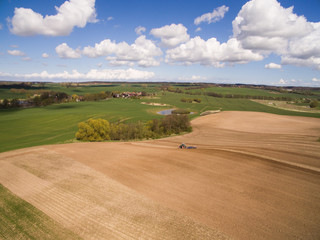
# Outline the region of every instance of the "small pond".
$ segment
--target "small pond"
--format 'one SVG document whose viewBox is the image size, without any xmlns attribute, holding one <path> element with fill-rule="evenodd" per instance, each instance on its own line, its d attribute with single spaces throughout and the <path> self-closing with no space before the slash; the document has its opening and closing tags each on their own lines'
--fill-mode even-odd
<svg viewBox="0 0 320 240">
<path fill-rule="evenodd" d="M 164 115 L 168 115 L 172 114 L 172 111 L 176 109 L 166 109 L 168 110 L 164 110 L 157 112 L 157 114 Z M 190 112 L 190 114 L 194 114 L 194 112 Z"/>
<path fill-rule="evenodd" d="M 170 115 L 171 114 L 173 110 L 176 110 L 174 109 L 169 109 L 165 110 L 157 112 L 158 114 L 163 115 Z"/>
</svg>

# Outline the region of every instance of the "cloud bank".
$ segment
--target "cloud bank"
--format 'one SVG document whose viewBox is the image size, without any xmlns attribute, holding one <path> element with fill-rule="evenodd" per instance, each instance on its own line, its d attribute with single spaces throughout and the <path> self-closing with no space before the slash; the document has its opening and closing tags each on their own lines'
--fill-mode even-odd
<svg viewBox="0 0 320 240">
<path fill-rule="evenodd" d="M 178 35 L 179 30 L 169 31 L 173 25 L 163 27 L 151 32 L 157 37 L 160 37 L 163 43 L 171 47 L 166 53 L 166 62 L 173 63 L 209 65 L 215 67 L 222 67 L 228 64 L 239 64 L 262 60 L 273 53 L 280 56 L 282 65 L 292 65 L 310 67 L 320 70 L 320 22 L 308 22 L 304 16 L 299 16 L 293 12 L 293 7 L 287 8 L 282 7 L 277 0 L 251 0 L 244 5 L 232 23 L 233 27 L 233 35 L 227 42 L 221 43 L 214 37 L 207 40 L 201 39 L 198 35 L 190 40 L 186 28 Z M 228 7 L 222 6 L 209 13 L 207 13 L 195 19 L 194 23 L 198 25 L 203 22 L 211 23 L 220 20 L 228 10 Z M 272 63 L 265 66 L 265 68 L 281 68 L 281 65 L 276 65 Z M 188 36 L 180 41 L 178 36 Z M 176 40 L 169 44 L 167 43 L 172 40 Z"/>
<path fill-rule="evenodd" d="M 11 79 L 20 79 L 22 78 L 28 80 L 40 80 L 38 79 L 47 80 L 66 80 L 70 81 L 83 80 L 83 81 L 90 80 L 110 81 L 117 80 L 146 80 L 154 78 L 155 76 L 154 72 L 135 70 L 137 69 L 128 68 L 130 69 L 101 69 L 103 70 L 92 69 L 86 73 L 79 73 L 76 69 L 71 72 L 65 71 L 61 73 L 49 74 L 46 70 L 40 73 L 22 74 L 13 74 L 0 72 L 0 77 L 5 77 Z"/>
<path fill-rule="evenodd" d="M 95 0 L 69 0 L 71 1 L 66 1 L 59 7 L 55 7 L 57 14 L 55 15 L 45 16 L 45 17 L 40 14 L 35 12 L 31 9 L 27 8 L 15 8 L 14 15 L 10 21 L 10 31 L 14 34 L 22 36 L 42 35 L 53 36 L 62 36 L 69 35 L 72 31 L 74 27 L 82 28 L 86 26 L 87 22 L 96 22 Z"/>
<path fill-rule="evenodd" d="M 173 24 L 151 29 L 149 34 L 154 36 L 159 41 L 152 41 L 145 36 L 146 28 L 139 25 L 134 31 L 139 35 L 132 45 L 124 41 L 117 42 L 107 38 L 90 46 L 73 49 L 65 42 L 58 45 L 55 49 L 58 57 L 68 59 L 76 59 L 85 56 L 91 58 L 104 57 L 111 66 L 130 66 L 151 67 L 158 66 L 163 62 L 171 64 L 183 64 L 188 65 L 197 64 L 215 67 L 223 67 L 227 65 L 242 64 L 254 61 L 260 61 L 272 54 L 281 57 L 281 64 L 269 63 L 263 66 L 267 69 L 280 69 L 285 65 L 292 65 L 308 67 L 320 70 L 320 22 L 310 22 L 303 16 L 295 15 L 293 7 L 285 8 L 276 0 L 250 0 L 243 6 L 232 23 L 233 34 L 228 41 L 220 42 L 214 36 L 203 40 L 200 36 L 190 37 L 187 28 L 182 24 Z M 16 8 L 10 23 L 10 31 L 16 35 L 27 36 L 36 35 L 61 36 L 70 34 L 75 27 L 85 27 L 87 23 L 96 21 L 95 0 L 70 0 L 64 2 L 60 7 L 56 7 L 57 15 L 44 16 L 30 9 L 22 8 Z M 58 77 L 65 79 L 74 79 L 78 77 L 98 80 L 97 76 L 102 76 L 101 79 L 109 80 L 112 75 L 116 80 L 121 75 L 124 81 L 128 75 L 127 70 L 90 70 L 91 74 L 78 73 L 77 71 L 52 74 L 45 72 L 21 76 L 26 79 L 32 76 L 37 79 L 41 77 L 48 79 Z M 224 5 L 194 19 L 195 32 L 201 31 L 200 24 L 205 23 L 209 24 L 221 20 L 230 9 Z M 152 72 L 139 71 L 130 68 L 132 76 L 137 74 L 137 79 L 142 79 Z M 19 50 L 8 50 L 7 53 L 14 56 L 27 56 Z M 32 59 L 26 57 L 22 59 L 27 61 Z M 44 53 L 42 57 L 47 58 L 48 54 Z M 285 84 L 283 78 L 280 84 Z M 107 20 L 113 20 L 110 16 Z"/>
<path fill-rule="evenodd" d="M 267 55 L 271 53 L 275 53 L 281 56 L 282 60 L 282 64 L 290 64 L 300 66 L 305 66 L 320 69 L 320 22 L 315 23 L 307 21 L 306 17 L 296 15 L 293 11 L 293 7 L 287 8 L 283 8 L 277 0 L 251 0 L 244 5 L 233 22 L 233 34 L 241 43 L 244 48 Z"/>
<path fill-rule="evenodd" d="M 206 41 L 197 36 L 197 37 L 191 39 L 187 42 L 173 49 L 167 50 L 166 61 L 172 63 L 179 62 L 186 65 L 198 63 L 202 65 L 210 65 L 216 67 L 223 67 L 227 63 L 233 64 L 236 63 L 246 63 L 252 61 L 258 61 L 263 59 L 263 56 L 257 53 L 253 53 L 252 51 L 247 49 L 243 49 L 240 43 L 236 38 L 232 38 L 225 43 L 221 43 L 215 38 L 211 38 Z"/>
<path fill-rule="evenodd" d="M 71 48 L 65 43 L 61 44 L 56 47 L 56 51 L 60 58 L 79 58 L 83 55 L 91 58 L 104 57 L 108 60 L 110 64 L 115 66 L 120 65 L 127 65 L 132 66 L 136 63 L 142 67 L 148 67 L 157 66 L 160 64 L 160 60 L 156 58 L 163 54 L 162 50 L 158 47 L 150 40 L 145 38 L 147 37 L 143 35 L 136 39 L 134 43 L 130 45 L 128 43 L 124 42 L 117 43 L 109 39 L 105 39 L 99 43 L 97 43 L 93 46 L 88 46 L 83 48 L 83 50 L 77 49 L 75 50 Z"/>
</svg>

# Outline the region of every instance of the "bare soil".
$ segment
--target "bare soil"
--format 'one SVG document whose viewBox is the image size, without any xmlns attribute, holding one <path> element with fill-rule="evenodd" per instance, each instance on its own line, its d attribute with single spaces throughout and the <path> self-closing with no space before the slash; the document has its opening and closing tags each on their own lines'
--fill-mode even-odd
<svg viewBox="0 0 320 240">
<path fill-rule="evenodd" d="M 14 151 L 0 154 L 0 183 L 75 233 L 87 239 L 111 238 L 116 239 L 221 239 L 229 237 L 236 239 L 320 239 L 320 143 L 316 141 L 320 135 L 320 120 L 311 118 L 283 116 L 252 112 L 222 112 L 197 118 L 192 123 L 194 131 L 189 134 L 158 140 L 138 142 L 116 143 L 81 143 L 45 146 Z M 179 149 L 178 145 L 183 142 L 187 145 L 197 146 L 197 149 Z"/>
<path fill-rule="evenodd" d="M 166 104 L 152 102 L 141 102 L 141 104 L 149 105 L 156 106 L 169 106 Z"/>
</svg>

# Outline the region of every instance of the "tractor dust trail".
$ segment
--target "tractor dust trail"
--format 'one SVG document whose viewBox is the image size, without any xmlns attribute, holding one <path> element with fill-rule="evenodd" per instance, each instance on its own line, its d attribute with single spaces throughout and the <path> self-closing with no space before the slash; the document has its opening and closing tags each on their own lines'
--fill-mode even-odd
<svg viewBox="0 0 320 240">
<path fill-rule="evenodd" d="M 320 205 L 320 143 L 316 141 L 320 135 L 320 119 L 297 117 L 293 117 L 251 112 L 222 112 L 196 119 L 192 123 L 194 131 L 189 134 L 158 140 L 138 142 L 108 143 L 84 143 L 44 146 L 0 154 L 4 166 L 12 171 L 11 175 L 0 178 L 0 182 L 12 191 L 37 207 L 59 222 L 64 222 L 73 231 L 88 239 L 91 233 L 96 232 L 96 238 L 108 235 L 126 239 L 145 238 L 161 239 L 162 233 L 168 239 L 201 239 L 219 239 L 228 236 L 235 239 L 319 239 Z M 20 175 L 24 171 L 28 173 L 28 178 L 35 182 L 37 194 L 43 193 L 47 200 L 53 202 L 51 210 L 40 204 L 32 194 L 32 186 L 29 186 L 31 193 L 27 193 L 22 181 L 10 178 L 15 169 Z M 59 204 L 50 199 L 56 197 L 70 200 L 67 205 Z M 198 147 L 196 149 L 177 149 L 181 143 Z M 78 217 L 76 207 L 82 207 L 83 202 L 88 202 L 90 207 L 78 212 Z M 69 215 L 63 214 L 64 210 L 69 211 L 74 220 L 70 221 Z M 48 185 L 53 187 L 52 196 L 47 191 Z M 52 213 L 54 209 L 58 209 L 59 215 Z M 95 221 L 97 215 L 101 221 Z M 125 230 L 117 228 L 123 225 Z M 27 156 L 21 155 L 25 151 Z"/>
</svg>

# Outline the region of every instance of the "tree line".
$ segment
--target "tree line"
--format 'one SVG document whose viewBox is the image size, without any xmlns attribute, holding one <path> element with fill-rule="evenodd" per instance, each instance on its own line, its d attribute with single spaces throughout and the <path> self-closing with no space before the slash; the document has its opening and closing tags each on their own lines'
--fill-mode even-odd
<svg viewBox="0 0 320 240">
<path fill-rule="evenodd" d="M 75 94 L 71 95 L 71 96 L 64 92 L 59 92 L 43 90 L 38 90 L 38 92 L 33 96 L 26 99 L 22 100 L 15 98 L 10 100 L 5 98 L 0 104 L 0 109 L 5 109 L 25 107 L 30 107 L 45 106 L 50 105 L 56 103 L 74 102 L 83 101 L 97 101 L 104 100 L 110 98 L 116 98 L 123 93 L 116 91 L 111 92 L 109 91 L 103 91 L 99 93 L 87 93 L 82 96 Z M 150 95 L 148 93 L 143 91 L 141 94 L 142 97 Z M 136 96 L 131 96 L 128 98 L 139 98 Z"/>
<path fill-rule="evenodd" d="M 148 121 L 144 123 L 140 121 L 136 123 L 119 123 L 121 122 L 111 123 L 104 119 L 90 119 L 84 122 L 80 122 L 78 125 L 78 130 L 76 134 L 76 139 L 84 141 L 89 141 L 93 142 L 97 141 L 114 140 L 126 140 L 143 139 L 147 139 L 151 138 L 153 139 L 180 133 L 185 132 L 189 132 L 192 130 L 191 126 L 190 121 L 187 115 L 168 115 L 161 119 L 155 119 Z"/>
<path fill-rule="evenodd" d="M 292 97 L 284 96 L 260 96 L 250 95 L 232 94 L 225 94 L 225 95 L 213 92 L 206 92 L 205 94 L 208 96 L 219 98 L 227 98 L 248 99 L 252 99 L 269 100 L 287 101 L 293 101 L 293 99 Z"/>
<path fill-rule="evenodd" d="M 0 109 L 7 109 L 14 108 L 27 107 L 40 106 L 44 106 L 49 105 L 55 103 L 60 103 L 68 101 L 69 97 L 66 93 L 62 92 L 46 91 L 47 92 L 43 92 L 39 95 L 34 96 L 29 98 L 25 100 L 20 100 L 15 98 L 11 100 L 5 99 L 0 103 Z"/>
</svg>

